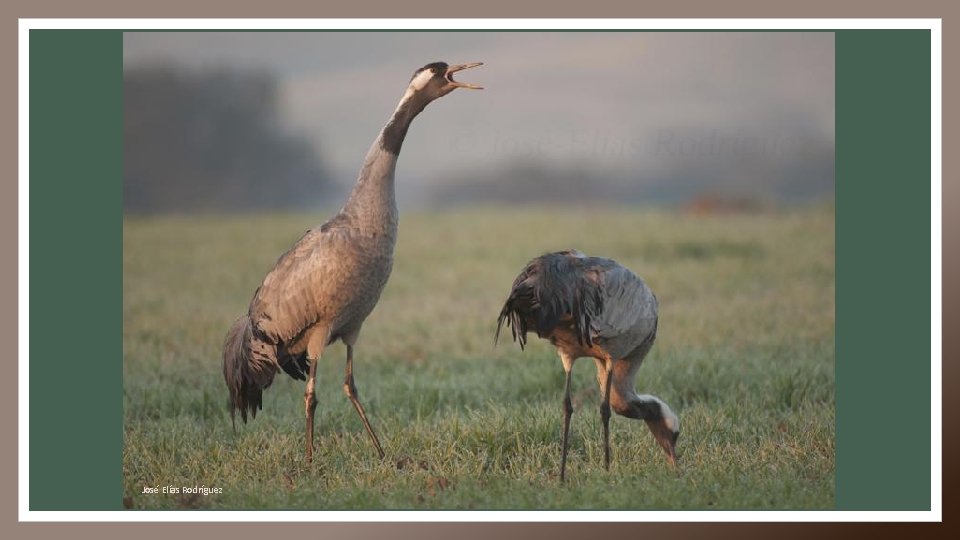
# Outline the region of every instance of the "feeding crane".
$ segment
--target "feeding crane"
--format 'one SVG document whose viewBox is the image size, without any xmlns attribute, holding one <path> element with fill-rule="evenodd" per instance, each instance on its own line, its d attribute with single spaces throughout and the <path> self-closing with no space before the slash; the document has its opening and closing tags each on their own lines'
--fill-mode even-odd
<svg viewBox="0 0 960 540">
<path fill-rule="evenodd" d="M 610 259 L 589 257 L 575 249 L 543 255 L 530 261 L 518 275 L 498 318 L 496 336 L 500 334 L 504 321 L 511 329 L 513 340 L 525 347 L 527 331 L 532 330 L 557 348 L 565 373 L 560 480 L 565 480 L 569 425 L 573 410 L 570 394 L 572 368 L 576 359 L 591 356 L 595 361 L 601 396 L 600 412 L 603 428 L 605 467 L 610 470 L 609 420 L 612 410 L 622 416 L 645 421 L 657 442 L 665 452 L 670 463 L 676 465 L 676 444 L 680 431 L 679 417 L 657 396 L 636 393 L 633 382 L 637 372 L 655 340 L 658 321 L 658 301 L 648 285 L 628 269 Z"/>
</svg>

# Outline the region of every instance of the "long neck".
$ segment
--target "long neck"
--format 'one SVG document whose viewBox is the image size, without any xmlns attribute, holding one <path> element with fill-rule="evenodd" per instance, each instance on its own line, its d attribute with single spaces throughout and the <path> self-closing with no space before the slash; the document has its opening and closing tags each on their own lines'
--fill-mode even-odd
<svg viewBox="0 0 960 540">
<path fill-rule="evenodd" d="M 665 403 L 655 396 L 644 394 L 639 395 L 634 394 L 631 400 L 629 409 L 630 413 L 628 417 L 650 421 L 654 421 L 661 420 L 664 416 L 663 410 Z"/>
<path fill-rule="evenodd" d="M 640 366 L 640 362 L 630 362 L 628 363 L 618 363 L 614 369 L 611 387 L 611 403 L 622 415 L 630 418 L 648 420 L 657 420 L 663 417 L 661 406 L 665 405 L 658 397 L 646 394 L 637 394 L 634 387 L 634 381 L 636 373 Z"/>
<path fill-rule="evenodd" d="M 355 185 L 341 212 L 350 216 L 360 225 L 381 226 L 385 224 L 396 229 L 397 213 L 394 180 L 396 163 L 405 137 L 412 120 L 425 108 L 427 102 L 408 91 L 368 152 Z"/>
</svg>

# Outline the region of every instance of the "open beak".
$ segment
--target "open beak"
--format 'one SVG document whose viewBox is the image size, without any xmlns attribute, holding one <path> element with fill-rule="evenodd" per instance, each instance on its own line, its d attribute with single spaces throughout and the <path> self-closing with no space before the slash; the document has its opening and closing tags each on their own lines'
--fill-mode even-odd
<svg viewBox="0 0 960 540">
<path fill-rule="evenodd" d="M 451 85 L 458 88 L 477 89 L 483 89 L 483 87 L 473 84 L 460 82 L 453 79 L 453 73 L 464 70 L 483 65 L 481 61 L 472 63 L 449 66 L 446 72 L 446 78 Z"/>
</svg>

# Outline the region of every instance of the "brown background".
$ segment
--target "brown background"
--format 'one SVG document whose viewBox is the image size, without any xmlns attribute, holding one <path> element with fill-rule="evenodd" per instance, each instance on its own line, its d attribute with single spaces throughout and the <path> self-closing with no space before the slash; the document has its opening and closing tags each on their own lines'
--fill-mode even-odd
<svg viewBox="0 0 960 540">
<path fill-rule="evenodd" d="M 951 241 L 960 228 L 960 189 L 956 154 L 958 107 L 949 97 L 960 95 L 956 52 L 960 19 L 957 2 L 918 0 L 908 2 L 880 1 L 837 2 L 816 0 L 777 4 L 762 0 L 658 2 L 645 4 L 620 0 L 518 2 L 514 0 L 490 0 L 456 4 L 451 0 L 409 0 L 375 3 L 329 5 L 307 0 L 239 0 L 229 1 L 169 0 L 141 5 L 125 0 L 90 0 L 83 2 L 36 0 L 7 0 L 1 4 L 3 27 L 0 59 L 6 75 L 0 83 L 3 166 L 5 173 L 0 183 L 0 244 L 7 255 L 0 264 L 0 341 L 6 345 L 7 365 L 14 362 L 17 338 L 17 266 L 15 254 L 17 243 L 17 18 L 208 17 L 317 17 L 506 17 L 515 18 L 680 17 L 725 18 L 735 17 L 942 18 L 943 70 L 943 325 L 945 331 L 960 324 L 960 284 L 949 279 L 960 267 L 960 244 Z M 943 331 L 943 355 L 943 479 L 944 524 L 674 524 L 662 523 L 548 524 L 499 523 L 481 524 L 338 524 L 334 523 L 194 524 L 175 523 L 57 524 L 17 523 L 17 378 L 10 369 L 0 380 L 0 458 L 0 533 L 5 538 L 87 537 L 166 538 L 173 536 L 200 537 L 260 538 L 278 533 L 314 538 L 387 538 L 396 540 L 457 537 L 461 540 L 534 537 L 562 540 L 601 535 L 656 538 L 749 537 L 780 539 L 846 537 L 862 534 L 872 537 L 947 537 L 955 495 L 951 491 L 958 467 L 948 458 L 958 447 L 958 433 L 947 412 L 955 409 L 960 399 L 959 367 L 950 361 L 960 349 L 958 332 Z"/>
</svg>

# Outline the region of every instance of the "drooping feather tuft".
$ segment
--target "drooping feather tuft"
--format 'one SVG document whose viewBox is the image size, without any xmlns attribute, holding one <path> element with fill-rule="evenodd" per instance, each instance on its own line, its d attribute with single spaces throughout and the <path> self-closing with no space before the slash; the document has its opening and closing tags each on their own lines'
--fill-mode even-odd
<svg viewBox="0 0 960 540">
<path fill-rule="evenodd" d="M 262 409 L 262 390 L 269 387 L 278 368 L 276 357 L 275 348 L 255 337 L 250 317 L 245 315 L 236 320 L 225 337 L 223 353 L 223 372 L 225 381 L 229 391 L 229 407 L 234 428 L 236 411 L 239 410 L 242 419 L 246 424 L 248 411 L 254 419 L 258 410 Z"/>
<path fill-rule="evenodd" d="M 572 250 L 546 254 L 530 261 L 514 281 L 511 291 L 499 315 L 496 336 L 497 341 L 504 322 L 510 327 L 514 339 L 523 348 L 526 343 L 526 333 L 532 326 L 540 337 L 547 337 L 564 320 L 570 320 L 581 345 L 592 346 L 593 321 L 603 310 L 602 282 L 597 274 L 589 265 L 590 260 L 583 257 L 579 252 Z"/>
</svg>

